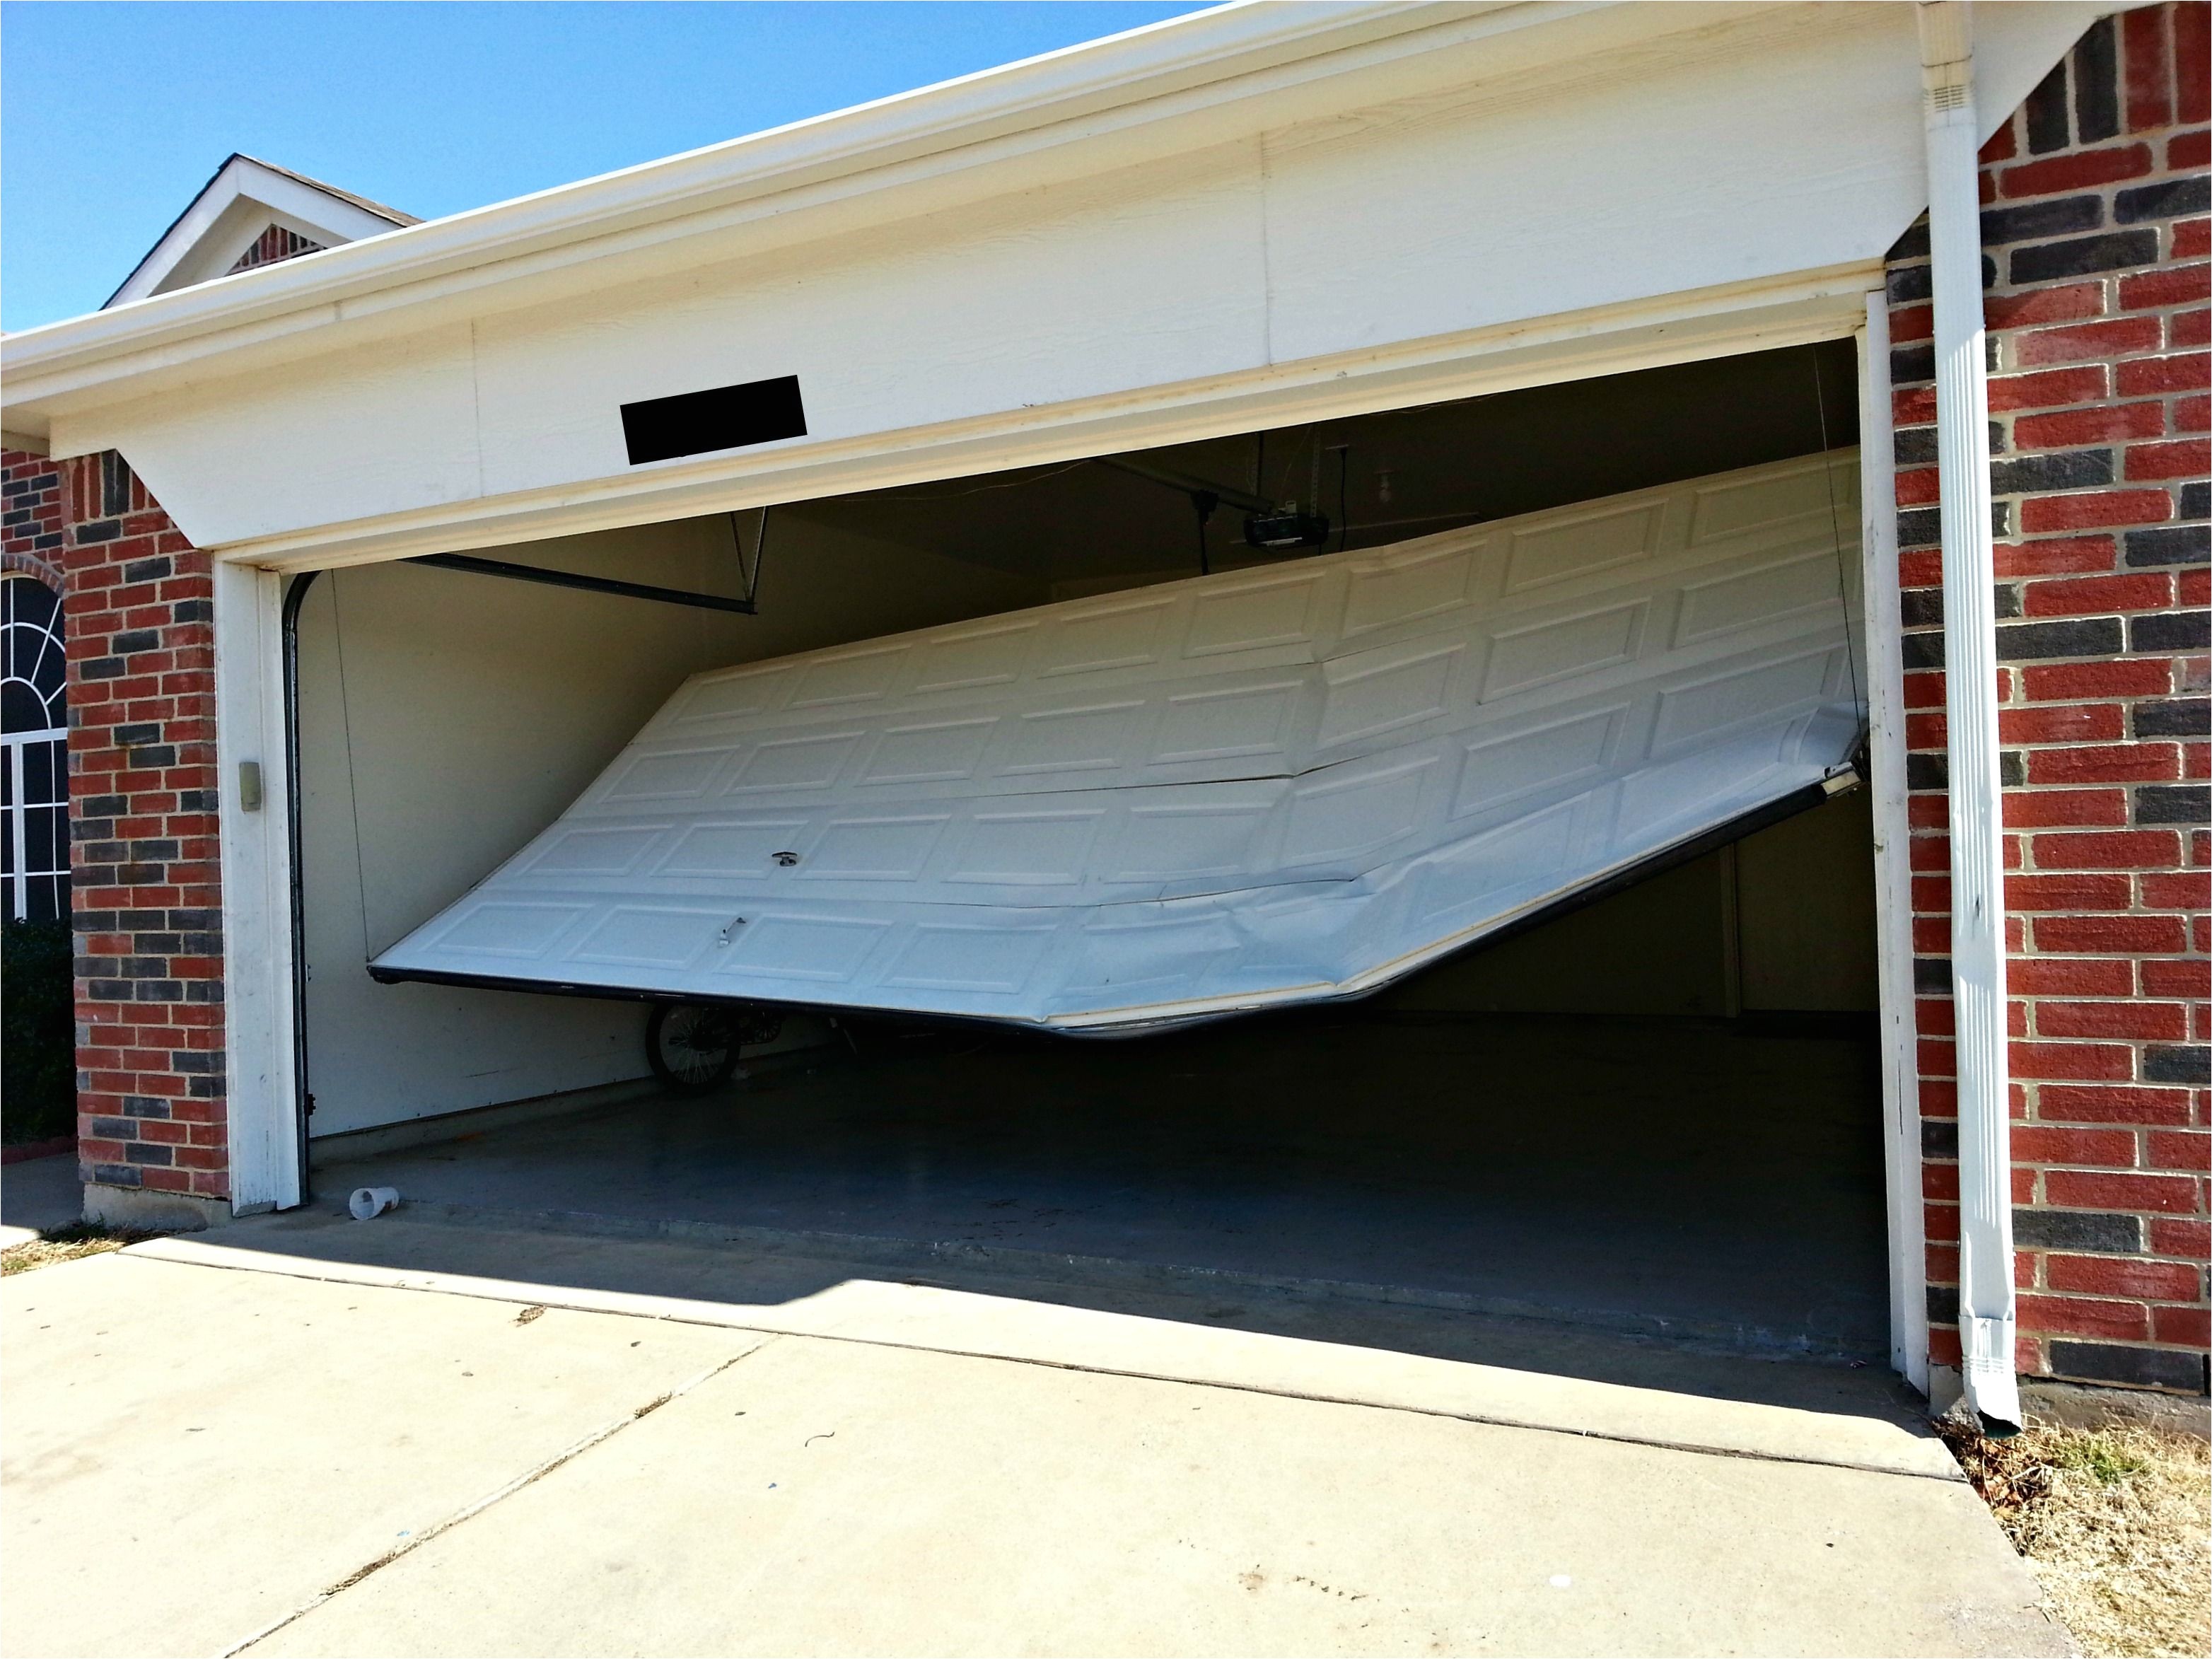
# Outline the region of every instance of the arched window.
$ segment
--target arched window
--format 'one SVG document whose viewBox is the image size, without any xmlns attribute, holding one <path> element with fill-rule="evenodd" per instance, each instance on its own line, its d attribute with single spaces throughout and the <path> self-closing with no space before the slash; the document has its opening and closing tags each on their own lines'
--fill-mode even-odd
<svg viewBox="0 0 2212 1659">
<path fill-rule="evenodd" d="M 53 920 L 68 915 L 69 851 L 67 811 L 65 665 L 59 597 L 34 578 L 14 577 L 0 581 L 0 888 L 4 888 L 5 913 L 17 919 Z"/>
</svg>

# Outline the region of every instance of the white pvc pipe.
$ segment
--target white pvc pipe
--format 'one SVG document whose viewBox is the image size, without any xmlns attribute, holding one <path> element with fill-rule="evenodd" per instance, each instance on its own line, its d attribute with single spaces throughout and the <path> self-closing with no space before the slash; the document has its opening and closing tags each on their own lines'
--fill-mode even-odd
<svg viewBox="0 0 2212 1659">
<path fill-rule="evenodd" d="M 2013 1280 L 2001 799 L 1985 341 L 1983 319 L 1977 135 L 1970 13 L 1960 0 L 1923 0 L 1918 8 L 1928 167 L 1942 558 L 1961 1253 L 1959 1323 L 1966 1401 L 1991 1428 L 2011 1430 L 2021 1422 L 2014 1359 L 2015 1300 Z"/>
</svg>

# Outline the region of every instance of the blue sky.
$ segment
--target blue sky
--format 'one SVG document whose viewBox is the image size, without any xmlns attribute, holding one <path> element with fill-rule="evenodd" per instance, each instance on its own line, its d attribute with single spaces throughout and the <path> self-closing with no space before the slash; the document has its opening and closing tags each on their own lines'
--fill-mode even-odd
<svg viewBox="0 0 2212 1659">
<path fill-rule="evenodd" d="M 232 150 L 255 155 L 428 218 L 678 152 L 1200 9 L 1197 4 L 1080 0 L 878 3 L 537 3 L 536 0 L 329 3 L 85 3 L 79 0 L 12 0 L 0 6 L 0 327 L 13 331 L 97 308 Z"/>
</svg>

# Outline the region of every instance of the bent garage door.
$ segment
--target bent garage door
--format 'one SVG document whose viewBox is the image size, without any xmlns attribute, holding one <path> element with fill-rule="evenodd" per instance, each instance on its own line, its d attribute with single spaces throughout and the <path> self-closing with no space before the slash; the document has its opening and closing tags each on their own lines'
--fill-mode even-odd
<svg viewBox="0 0 2212 1659">
<path fill-rule="evenodd" d="M 1844 453 L 1737 471 L 1394 544 L 1150 586 L 695 676 L 571 807 L 512 860 L 371 964 L 376 978 L 829 1005 L 995 1018 L 1070 1030 L 1127 1030 L 1286 1003 L 1356 996 L 1743 817 L 1840 787 L 1862 734 L 1850 570 L 1858 513 L 1854 460 Z"/>
</svg>

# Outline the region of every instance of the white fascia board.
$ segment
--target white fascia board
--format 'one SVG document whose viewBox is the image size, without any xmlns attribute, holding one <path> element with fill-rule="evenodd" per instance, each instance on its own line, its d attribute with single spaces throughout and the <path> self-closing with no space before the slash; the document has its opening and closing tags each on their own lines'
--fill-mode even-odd
<svg viewBox="0 0 2212 1659">
<path fill-rule="evenodd" d="M 155 246 L 103 309 L 106 311 L 191 283 L 221 277 L 269 222 L 278 222 L 331 247 L 392 232 L 394 222 L 243 155 L 233 155 Z M 240 218 L 259 217 L 260 222 L 240 233 Z"/>
</svg>

